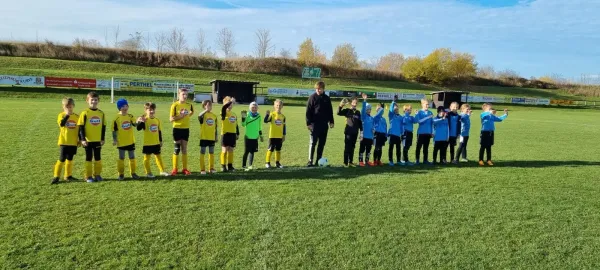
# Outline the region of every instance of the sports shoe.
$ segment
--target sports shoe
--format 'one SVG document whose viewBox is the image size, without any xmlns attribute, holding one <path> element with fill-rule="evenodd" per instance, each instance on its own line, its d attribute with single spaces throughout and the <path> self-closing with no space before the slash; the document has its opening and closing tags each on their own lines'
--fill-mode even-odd
<svg viewBox="0 0 600 270">
<path fill-rule="evenodd" d="M 460 162 L 469 162 L 469 160 L 467 159 L 462 158 L 461 160 L 460 158 Z"/>
<path fill-rule="evenodd" d="M 355 166 L 357 165 L 353 163 L 349 163 L 348 166 L 348 167 L 353 168 L 357 167 Z"/>
<path fill-rule="evenodd" d="M 453 159 L 452 164 L 458 164 L 459 163 L 458 160 L 454 160 Z"/>
<path fill-rule="evenodd" d="M 182 173 L 187 176 L 191 175 L 191 173 L 188 169 L 184 169 L 183 168 Z"/>
<path fill-rule="evenodd" d="M 103 179 L 100 175 L 96 175 L 95 177 L 95 181 L 98 182 L 103 181 Z"/>
<path fill-rule="evenodd" d="M 205 175 L 208 173 L 205 171 L 201 171 L 200 173 L 201 175 Z"/>
<path fill-rule="evenodd" d="M 428 161 L 424 161 L 426 162 L 423 162 L 423 164 L 428 165 L 434 165 L 434 164 Z"/>
<path fill-rule="evenodd" d="M 162 176 L 166 176 L 164 177 L 170 176 L 170 174 L 166 172 L 161 172 L 160 175 Z"/>
<path fill-rule="evenodd" d="M 372 162 L 367 162 L 368 166 L 376 166 L 376 163 Z"/>
<path fill-rule="evenodd" d="M 313 165 L 313 163 L 309 161 L 307 164 L 307 167 L 313 167 L 316 165 Z"/>
<path fill-rule="evenodd" d="M 231 172 L 235 171 L 235 169 L 232 164 L 228 164 L 228 171 L 233 171 Z"/>
<path fill-rule="evenodd" d="M 415 164 L 416 163 L 409 162 L 405 162 L 406 166 L 414 166 Z"/>
<path fill-rule="evenodd" d="M 359 166 L 361 167 L 365 167 L 365 163 L 361 161 L 360 163 L 359 161 Z"/>
<path fill-rule="evenodd" d="M 227 172 L 228 170 L 226 165 L 222 165 L 222 167 L 221 171 L 223 172 Z"/>
<path fill-rule="evenodd" d="M 245 169 L 246 172 L 251 171 L 254 169 L 253 166 L 249 166 L 246 168 Z"/>
<path fill-rule="evenodd" d="M 403 166 L 407 165 L 406 164 L 406 162 L 402 161 L 401 162 L 397 162 L 396 165 Z"/>
<path fill-rule="evenodd" d="M 93 183 L 94 182 L 94 178 L 90 176 L 90 177 L 87 178 L 86 182 L 89 183 Z"/>
<path fill-rule="evenodd" d="M 488 160 L 487 163 L 489 166 L 494 166 L 493 162 L 490 160 Z"/>
<path fill-rule="evenodd" d="M 125 179 L 123 174 L 122 174 L 118 176 L 118 180 L 121 181 Z"/>
<path fill-rule="evenodd" d="M 65 178 L 65 181 L 77 181 L 80 180 L 72 176 L 69 176 Z"/>
<path fill-rule="evenodd" d="M 171 176 L 176 176 L 178 174 L 178 170 L 177 169 L 173 169 L 171 173 Z"/>
<path fill-rule="evenodd" d="M 209 172 L 211 173 L 209 174 L 214 174 L 218 172 L 213 168 L 212 169 L 211 168 Z"/>
<path fill-rule="evenodd" d="M 389 166 L 393 166 L 396 164 L 393 162 L 389 162 Z"/>
<path fill-rule="evenodd" d="M 135 173 L 131 175 L 132 179 L 136 179 L 136 180 L 141 178 L 136 174 Z"/>
<path fill-rule="evenodd" d="M 284 168 L 283 165 L 282 165 L 278 162 L 276 162 L 276 168 L 283 169 Z"/>
<path fill-rule="evenodd" d="M 478 164 L 480 165 L 478 166 L 484 166 L 485 164 L 481 159 Z"/>
<path fill-rule="evenodd" d="M 54 177 L 52 180 L 51 184 L 58 184 L 60 179 L 58 178 L 60 177 Z"/>
<path fill-rule="evenodd" d="M 265 166 L 265 168 L 269 169 L 272 168 L 272 167 L 270 163 L 266 163 Z"/>
<path fill-rule="evenodd" d="M 145 176 L 148 178 L 155 178 L 155 176 L 151 173 L 150 173 Z"/>
</svg>

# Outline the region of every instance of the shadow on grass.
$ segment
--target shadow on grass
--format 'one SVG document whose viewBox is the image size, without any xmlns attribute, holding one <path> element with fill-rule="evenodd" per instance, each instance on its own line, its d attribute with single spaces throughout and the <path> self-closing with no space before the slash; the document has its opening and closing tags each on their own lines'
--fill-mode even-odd
<svg viewBox="0 0 600 270">
<path fill-rule="evenodd" d="M 596 166 L 600 166 L 600 162 L 580 161 L 507 161 L 505 162 L 499 162 L 495 164 L 498 167 L 502 167 L 525 168 L 537 168 L 558 167 L 577 167 Z"/>
</svg>

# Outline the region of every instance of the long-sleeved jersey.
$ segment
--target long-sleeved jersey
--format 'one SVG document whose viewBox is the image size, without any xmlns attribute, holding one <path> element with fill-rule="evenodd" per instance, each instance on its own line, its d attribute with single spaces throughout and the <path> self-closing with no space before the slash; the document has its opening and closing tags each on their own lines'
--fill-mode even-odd
<svg viewBox="0 0 600 270">
<path fill-rule="evenodd" d="M 415 120 L 417 121 L 419 125 L 418 127 L 417 134 L 433 134 L 433 124 L 432 117 L 433 119 L 433 114 L 431 111 L 427 110 L 419 110 L 415 116 Z"/>
<path fill-rule="evenodd" d="M 505 119 L 506 119 L 508 115 L 506 114 L 503 115 L 499 117 L 496 116 L 489 111 L 485 112 L 481 112 L 481 121 L 482 127 L 481 131 L 495 131 L 495 122 L 501 122 Z"/>
</svg>

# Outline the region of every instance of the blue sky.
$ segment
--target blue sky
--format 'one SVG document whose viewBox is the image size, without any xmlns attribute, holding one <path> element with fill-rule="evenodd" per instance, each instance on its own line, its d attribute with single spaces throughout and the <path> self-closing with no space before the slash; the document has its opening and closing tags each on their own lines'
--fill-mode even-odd
<svg viewBox="0 0 600 270">
<path fill-rule="evenodd" d="M 104 31 L 108 30 L 112 44 L 112 31 L 118 24 L 121 30 L 120 40 L 137 30 L 150 35 L 176 27 L 183 28 L 190 47 L 194 47 L 196 33 L 200 28 L 204 31 L 211 47 L 216 48 L 214 41 L 217 30 L 229 26 L 237 40 L 235 50 L 239 55 L 253 54 L 256 28 L 271 29 L 276 52 L 288 48 L 294 55 L 300 42 L 309 36 L 329 57 L 338 43 L 349 42 L 354 45 L 361 59 L 367 60 L 392 52 L 408 55 L 425 55 L 435 48 L 445 47 L 474 54 L 480 66 L 491 65 L 497 70 L 512 69 L 525 77 L 546 75 L 556 73 L 568 78 L 578 77 L 582 74 L 600 74 L 600 48 L 600 0 L 483 0 L 376 0 L 372 1 L 344 0 L 319 1 L 313 0 L 271 0 L 265 1 L 237 0 L 65 0 L 60 1 L 22 0 L 18 1 L 3 1 L 3 22 L 0 26 L 0 38 L 31 41 L 48 39 L 69 44 L 75 37 L 96 39 L 104 43 Z"/>
</svg>

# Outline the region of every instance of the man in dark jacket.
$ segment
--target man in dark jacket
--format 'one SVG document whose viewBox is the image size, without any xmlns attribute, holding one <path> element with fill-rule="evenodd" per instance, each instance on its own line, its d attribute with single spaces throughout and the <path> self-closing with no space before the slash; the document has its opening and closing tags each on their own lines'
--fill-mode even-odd
<svg viewBox="0 0 600 270">
<path fill-rule="evenodd" d="M 315 84 L 315 93 L 309 97 L 306 110 L 306 121 L 307 127 L 310 133 L 309 160 L 307 166 L 310 167 L 314 166 L 314 162 L 319 160 L 322 158 L 323 152 L 327 138 L 328 129 L 334 127 L 334 121 L 332 105 L 329 97 L 324 93 L 325 89 L 325 82 L 319 82 Z M 317 157 L 315 161 L 314 154 L 315 146 L 317 146 Z"/>
</svg>

